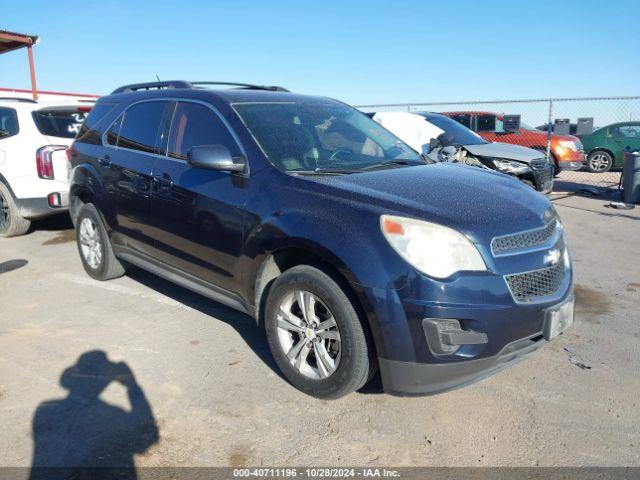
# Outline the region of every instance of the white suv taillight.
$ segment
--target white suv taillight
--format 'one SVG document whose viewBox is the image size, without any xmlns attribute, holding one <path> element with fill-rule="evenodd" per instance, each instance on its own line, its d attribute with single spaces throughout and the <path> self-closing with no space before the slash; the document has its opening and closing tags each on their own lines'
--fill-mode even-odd
<svg viewBox="0 0 640 480">
<path fill-rule="evenodd" d="M 57 145 L 48 145 L 39 148 L 36 152 L 36 163 L 38 176 L 43 179 L 54 179 L 53 159 L 52 158 L 54 152 L 67 149 L 67 146 Z"/>
</svg>

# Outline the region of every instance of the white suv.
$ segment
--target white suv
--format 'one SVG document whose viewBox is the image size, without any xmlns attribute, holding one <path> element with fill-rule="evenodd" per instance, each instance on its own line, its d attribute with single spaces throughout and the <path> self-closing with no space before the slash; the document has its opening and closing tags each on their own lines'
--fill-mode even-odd
<svg viewBox="0 0 640 480">
<path fill-rule="evenodd" d="M 17 97 L 1 97 L 0 102 L 0 237 L 11 237 L 26 233 L 32 220 L 40 218 L 66 210 L 68 206 L 68 161 L 66 151 L 75 137 L 94 101 L 40 101 Z"/>
</svg>

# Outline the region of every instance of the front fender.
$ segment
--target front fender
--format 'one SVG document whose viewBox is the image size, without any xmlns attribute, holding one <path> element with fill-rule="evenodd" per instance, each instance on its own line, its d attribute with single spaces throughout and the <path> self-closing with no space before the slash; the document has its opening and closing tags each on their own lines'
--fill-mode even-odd
<svg viewBox="0 0 640 480">
<path fill-rule="evenodd" d="M 307 212 L 296 209 L 288 211 L 284 214 L 270 217 L 267 221 L 248 232 L 245 243 L 245 251 L 248 257 L 256 261 L 250 275 L 254 276 L 263 260 L 275 252 L 290 248 L 295 248 L 311 252 L 333 266 L 353 285 L 398 289 L 405 285 L 405 279 L 401 278 L 406 271 L 402 261 L 395 263 L 394 258 L 401 260 L 388 244 L 380 231 L 378 216 L 362 211 L 358 220 L 348 218 L 348 213 L 343 216 L 336 216 L 329 209 L 323 213 L 310 216 Z"/>
<path fill-rule="evenodd" d="M 246 297 L 254 301 L 259 311 L 264 285 L 262 281 L 264 267 L 268 269 L 273 255 L 284 250 L 295 249 L 309 253 L 337 270 L 348 283 L 368 322 L 378 354 L 385 356 L 389 347 L 387 330 L 392 329 L 397 341 L 411 341 L 407 323 L 389 322 L 389 319 L 400 319 L 395 310 L 399 307 L 397 291 L 407 284 L 409 277 L 407 264 L 393 251 L 381 234 L 378 215 L 359 212 L 359 220 L 349 219 L 349 213 L 337 217 L 328 209 L 320 215 L 309 216 L 305 211 L 288 209 L 286 214 L 272 217 L 249 232 L 246 238 L 246 252 L 251 263 L 245 271 L 247 276 L 245 284 L 250 290 L 246 292 Z M 274 279 L 278 273 L 269 276 Z"/>
</svg>

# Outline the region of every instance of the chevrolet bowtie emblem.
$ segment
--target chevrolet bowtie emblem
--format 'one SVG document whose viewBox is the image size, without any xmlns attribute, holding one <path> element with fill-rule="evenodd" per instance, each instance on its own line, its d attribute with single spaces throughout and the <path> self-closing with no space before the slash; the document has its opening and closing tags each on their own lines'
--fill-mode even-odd
<svg viewBox="0 0 640 480">
<path fill-rule="evenodd" d="M 544 259 L 544 263 L 550 265 L 550 266 L 554 266 L 558 264 L 561 258 L 561 254 L 559 249 L 555 249 L 551 250 L 546 254 Z"/>
</svg>

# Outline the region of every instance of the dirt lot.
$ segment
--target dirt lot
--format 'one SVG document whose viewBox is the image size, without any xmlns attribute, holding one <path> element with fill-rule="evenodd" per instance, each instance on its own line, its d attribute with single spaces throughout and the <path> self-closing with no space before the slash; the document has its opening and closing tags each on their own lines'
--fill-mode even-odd
<svg viewBox="0 0 640 480">
<path fill-rule="evenodd" d="M 556 195 L 556 204 L 568 232 L 575 262 L 578 309 L 574 327 L 528 360 L 472 386 L 441 395 L 417 398 L 398 398 L 381 393 L 379 383 L 339 401 L 317 401 L 293 389 L 278 375 L 262 334 L 251 319 L 141 271 L 105 284 L 91 280 L 82 270 L 69 224 L 61 219 L 41 223 L 26 237 L 0 241 L 0 465 L 31 466 L 36 443 L 39 455 L 70 458 L 90 448 L 97 458 L 127 462 L 134 455 L 137 466 L 345 465 L 523 465 L 640 465 L 640 329 L 637 318 L 640 311 L 640 209 L 621 211 L 605 208 L 605 200 Z M 138 388 L 122 364 L 111 365 L 100 352 L 112 362 L 126 362 L 136 379 Z M 101 376 L 106 379 L 100 386 L 94 383 Z"/>
</svg>

